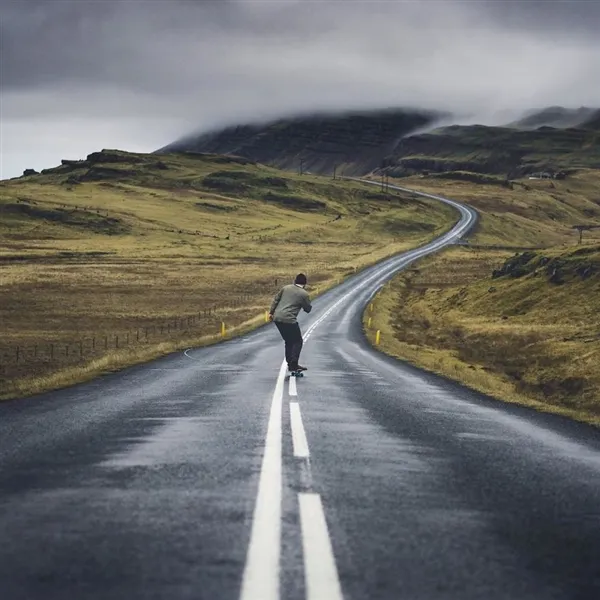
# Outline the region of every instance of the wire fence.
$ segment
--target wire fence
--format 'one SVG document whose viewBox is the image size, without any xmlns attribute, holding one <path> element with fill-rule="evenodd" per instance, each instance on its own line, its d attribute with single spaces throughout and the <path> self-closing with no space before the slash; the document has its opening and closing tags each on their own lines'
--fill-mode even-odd
<svg viewBox="0 0 600 600">
<path fill-rule="evenodd" d="M 192 340 L 210 336 L 226 336 L 232 328 L 253 318 L 265 315 L 274 292 L 282 285 L 289 281 L 289 274 L 275 279 L 269 284 L 253 292 L 228 298 L 226 305 L 208 307 L 190 314 L 169 318 L 136 318 L 133 326 L 120 328 L 113 319 L 103 322 L 99 317 L 96 331 L 82 332 L 79 336 L 57 331 L 53 338 L 45 340 L 41 337 L 33 342 L 12 344 L 5 338 L 0 340 L 0 392 L 8 390 L 14 382 L 25 378 L 50 375 L 66 368 L 81 366 L 116 352 L 134 351 L 139 348 L 157 346 L 162 343 L 183 341 L 188 338 Z M 318 292 L 318 287 L 312 286 L 311 293 Z"/>
<path fill-rule="evenodd" d="M 118 319 L 111 315 L 101 316 L 85 331 L 80 334 L 58 330 L 49 340 L 35 334 L 35 340 L 30 343 L 11 343 L 8 333 L 0 339 L 0 393 L 10 391 L 21 380 L 49 376 L 69 368 L 82 368 L 93 361 L 117 353 L 136 352 L 139 348 L 157 346 L 163 343 L 177 343 L 190 338 L 190 343 L 201 338 L 212 336 L 226 336 L 231 329 L 253 318 L 265 315 L 274 294 L 281 286 L 292 281 L 295 274 L 286 270 L 275 273 L 275 277 L 256 281 L 254 286 L 229 295 L 221 305 L 206 306 L 210 301 L 206 297 L 198 299 L 198 306 L 205 306 L 200 310 L 182 316 L 167 318 L 132 316 L 129 323 L 119 328 Z M 345 275 L 357 270 L 351 265 L 344 265 L 321 262 L 307 264 L 307 271 L 314 274 L 309 289 L 311 295 L 319 294 L 319 285 L 327 281 L 340 281 Z M 28 332 L 21 332 L 21 337 L 26 340 Z M 219 301 L 213 297 L 212 302 Z M 64 324 L 68 324 L 67 316 Z"/>
<path fill-rule="evenodd" d="M 265 298 L 250 293 L 229 299 L 226 306 L 206 308 L 194 313 L 179 317 L 164 319 L 147 319 L 138 326 L 124 329 L 119 331 L 113 328 L 109 331 L 90 334 L 74 339 L 56 339 L 28 344 L 5 345 L 0 340 L 0 375 L 18 374 L 21 370 L 14 367 L 24 367 L 28 365 L 49 366 L 53 364 L 75 363 L 98 357 L 113 351 L 127 348 L 136 345 L 158 344 L 163 341 L 172 341 L 190 336 L 218 335 L 222 333 L 224 319 L 228 321 L 226 329 L 261 313 Z"/>
<path fill-rule="evenodd" d="M 99 334 L 69 341 L 54 341 L 0 348 L 0 369 L 13 364 L 22 364 L 33 361 L 37 362 L 41 361 L 46 362 L 72 357 L 84 358 L 101 354 L 112 350 L 124 348 L 134 343 L 146 343 L 165 338 L 200 327 L 208 329 L 210 320 L 217 322 L 219 312 L 210 310 L 206 313 L 201 313 L 129 330 L 118 333 Z"/>
</svg>

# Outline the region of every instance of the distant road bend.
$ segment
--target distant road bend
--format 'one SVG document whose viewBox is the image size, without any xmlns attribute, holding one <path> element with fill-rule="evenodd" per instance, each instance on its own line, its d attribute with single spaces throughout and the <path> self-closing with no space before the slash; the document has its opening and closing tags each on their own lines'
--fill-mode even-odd
<svg viewBox="0 0 600 600">
<path fill-rule="evenodd" d="M 430 196 L 457 208 L 461 218 L 450 232 L 425 246 L 389 259 L 358 274 L 314 301 L 314 311 L 301 319 L 306 341 L 303 358 L 310 370 L 302 380 L 288 379 L 282 363 L 282 343 L 274 326 L 212 347 L 188 350 L 81 385 L 28 399 L 0 404 L 0 597 L 4 600 L 122 599 L 259 600 L 482 600 L 551 600 L 600 598 L 600 434 L 594 428 L 495 401 L 378 353 L 364 340 L 361 311 L 383 283 L 412 262 L 457 241 L 476 221 L 474 210 L 447 199 Z"/>
</svg>

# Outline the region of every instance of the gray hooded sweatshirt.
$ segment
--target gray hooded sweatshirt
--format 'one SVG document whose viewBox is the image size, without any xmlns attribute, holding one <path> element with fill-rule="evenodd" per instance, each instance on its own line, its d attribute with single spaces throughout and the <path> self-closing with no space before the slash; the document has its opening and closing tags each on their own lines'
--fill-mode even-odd
<svg viewBox="0 0 600 600">
<path fill-rule="evenodd" d="M 302 308 L 307 314 L 313 309 L 310 300 L 308 292 L 297 284 L 291 284 L 283 287 L 277 294 L 273 300 L 270 311 L 273 316 L 273 321 L 284 323 L 296 323 L 298 313 Z"/>
</svg>

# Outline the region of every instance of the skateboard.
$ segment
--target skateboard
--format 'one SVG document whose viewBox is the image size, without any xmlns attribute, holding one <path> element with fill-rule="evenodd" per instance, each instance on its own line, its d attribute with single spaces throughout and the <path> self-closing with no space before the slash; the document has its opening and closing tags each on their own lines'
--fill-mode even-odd
<svg viewBox="0 0 600 600">
<path fill-rule="evenodd" d="M 304 377 L 304 370 L 292 370 L 294 371 L 290 371 L 290 376 L 293 377 Z"/>
</svg>

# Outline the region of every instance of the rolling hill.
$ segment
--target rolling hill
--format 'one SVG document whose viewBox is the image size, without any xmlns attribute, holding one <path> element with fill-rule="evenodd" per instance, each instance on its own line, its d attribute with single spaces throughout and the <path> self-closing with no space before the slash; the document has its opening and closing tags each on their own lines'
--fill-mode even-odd
<svg viewBox="0 0 600 600">
<path fill-rule="evenodd" d="M 450 226 L 456 217 L 451 209 L 406 195 L 386 194 L 365 184 L 284 172 L 244 159 L 205 154 L 137 154 L 105 149 L 40 173 L 0 182 L 0 263 L 3 275 L 0 290 L 0 399 L 64 385 L 166 353 L 219 338 L 223 322 L 227 333 L 264 322 L 264 313 L 276 289 L 300 271 L 308 274 L 311 294 L 318 293 L 366 265 L 428 239 Z"/>
<path fill-rule="evenodd" d="M 452 249 L 441 255 L 426 259 L 422 264 L 392 281 L 375 300 L 372 329 L 382 329 L 383 351 L 438 373 L 502 400 L 523 404 L 600 425 L 600 377 L 598 367 L 600 348 L 600 244 L 596 243 L 585 246 L 512 254 L 496 250 Z"/>
</svg>

